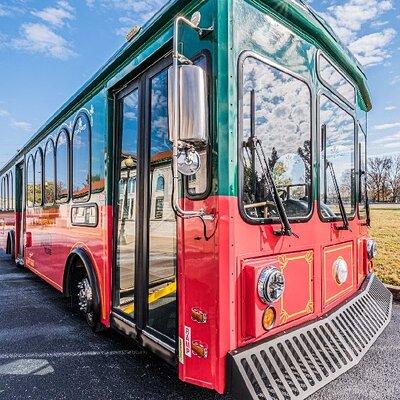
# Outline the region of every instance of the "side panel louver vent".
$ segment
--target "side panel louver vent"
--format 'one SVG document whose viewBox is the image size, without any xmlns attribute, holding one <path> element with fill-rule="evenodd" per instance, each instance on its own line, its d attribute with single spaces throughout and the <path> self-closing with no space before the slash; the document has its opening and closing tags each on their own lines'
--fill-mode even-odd
<svg viewBox="0 0 400 400">
<path fill-rule="evenodd" d="M 237 399 L 254 399 L 258 400 L 277 399 L 281 400 L 296 399 L 304 399 L 357 364 L 383 331 L 390 321 L 392 306 L 392 295 L 376 277 L 371 275 L 367 280 L 361 293 L 326 317 L 310 324 L 283 335 L 229 354 L 228 359 L 228 378 L 229 392 Z"/>
</svg>

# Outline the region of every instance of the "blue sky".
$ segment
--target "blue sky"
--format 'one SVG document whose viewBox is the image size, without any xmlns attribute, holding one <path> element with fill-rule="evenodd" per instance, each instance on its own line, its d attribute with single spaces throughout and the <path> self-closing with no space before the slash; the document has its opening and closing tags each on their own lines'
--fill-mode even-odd
<svg viewBox="0 0 400 400">
<path fill-rule="evenodd" d="M 0 165 L 4 164 L 49 117 L 123 44 L 125 32 L 134 25 L 145 23 L 167 0 L 82 0 L 78 1 L 56 0 L 0 0 Z M 369 118 L 370 156 L 400 154 L 400 0 L 309 0 L 313 7 L 325 17 L 366 68 L 373 97 L 374 109 Z"/>
</svg>

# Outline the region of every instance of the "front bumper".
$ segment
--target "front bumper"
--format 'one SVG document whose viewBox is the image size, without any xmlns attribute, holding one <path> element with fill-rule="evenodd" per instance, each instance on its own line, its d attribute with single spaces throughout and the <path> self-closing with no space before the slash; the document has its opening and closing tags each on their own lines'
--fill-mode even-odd
<svg viewBox="0 0 400 400">
<path fill-rule="evenodd" d="M 392 308 L 392 295 L 375 275 L 369 275 L 358 294 L 328 314 L 314 322 L 262 342 L 231 352 L 228 356 L 228 374 L 227 378 L 228 392 L 238 399 L 304 399 L 344 373 L 358 363 L 381 334 L 390 321 Z"/>
</svg>

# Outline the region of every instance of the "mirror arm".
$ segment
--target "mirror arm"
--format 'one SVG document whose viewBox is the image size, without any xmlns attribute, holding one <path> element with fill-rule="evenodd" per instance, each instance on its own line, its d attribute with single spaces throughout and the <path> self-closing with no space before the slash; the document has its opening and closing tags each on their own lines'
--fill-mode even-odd
<svg viewBox="0 0 400 400">
<path fill-rule="evenodd" d="M 179 27 L 181 23 L 185 24 L 193 29 L 202 37 L 212 31 L 214 28 L 206 29 L 200 28 L 184 17 L 180 16 L 175 19 L 174 24 L 173 47 L 173 55 L 174 81 L 173 94 L 174 102 L 173 137 L 173 160 L 172 164 L 173 174 L 173 208 L 178 217 L 184 218 L 201 218 L 208 217 L 204 209 L 197 211 L 187 211 L 182 208 L 179 203 L 179 182 L 178 159 L 179 142 L 180 112 L 180 75 L 179 67 L 180 63 L 187 63 L 188 59 L 179 53 Z"/>
</svg>

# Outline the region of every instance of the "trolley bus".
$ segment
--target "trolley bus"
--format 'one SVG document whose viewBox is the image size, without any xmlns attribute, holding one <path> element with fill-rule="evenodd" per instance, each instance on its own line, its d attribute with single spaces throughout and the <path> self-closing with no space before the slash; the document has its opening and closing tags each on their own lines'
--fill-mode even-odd
<svg viewBox="0 0 400 400">
<path fill-rule="evenodd" d="M 64 294 L 83 314 L 93 330 L 112 328 L 129 336 L 176 368 L 180 380 L 241 399 L 274 399 L 305 398 L 358 363 L 390 321 L 393 297 L 371 271 L 377 244 L 368 236 L 369 212 L 366 185 L 367 114 L 372 108 L 366 77 L 360 65 L 327 25 L 304 1 L 295 0 L 172 0 L 144 26 L 131 29 L 124 46 L 57 112 L 0 171 L 0 245 L 20 267 L 28 268 Z"/>
</svg>

